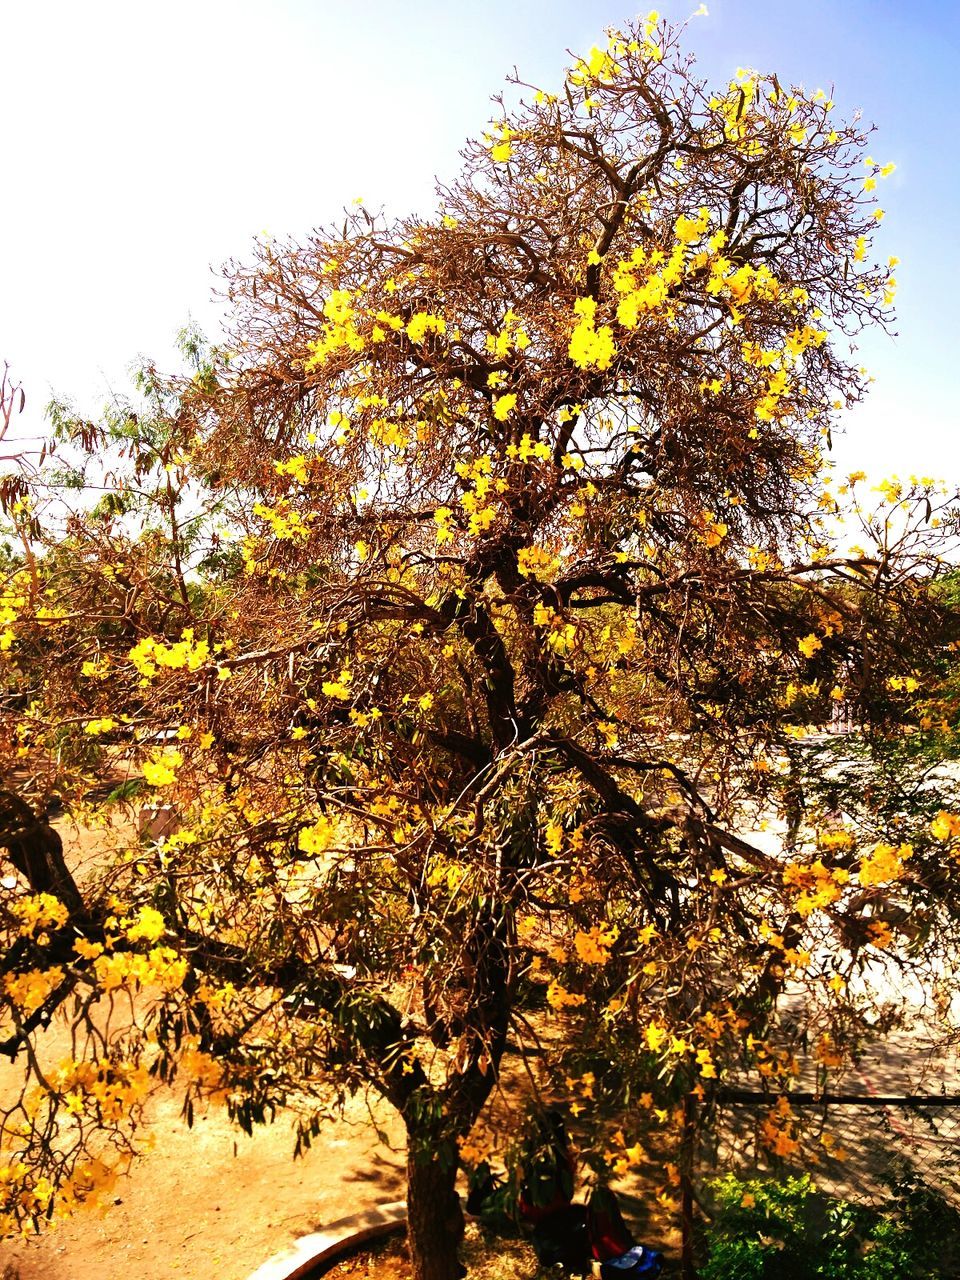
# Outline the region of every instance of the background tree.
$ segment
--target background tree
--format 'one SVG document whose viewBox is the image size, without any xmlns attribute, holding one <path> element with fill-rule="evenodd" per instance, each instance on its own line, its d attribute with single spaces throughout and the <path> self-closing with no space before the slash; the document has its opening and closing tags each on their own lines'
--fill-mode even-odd
<svg viewBox="0 0 960 1280">
<path fill-rule="evenodd" d="M 458 1273 L 457 1166 L 486 1151 L 475 1125 L 498 1081 L 508 1038 L 524 1056 L 552 1018 L 563 1030 L 539 1044 L 537 1090 L 599 1120 L 642 1092 L 665 1128 L 735 1066 L 778 1086 L 798 1069 L 791 1043 L 775 1026 L 778 995 L 806 992 L 801 1028 L 825 1071 L 860 1042 L 868 1009 L 847 983 L 869 957 L 900 956 L 903 937 L 947 938 L 956 901 L 950 844 L 960 824 L 928 793 L 925 812 L 876 803 L 872 827 L 806 827 L 830 806 L 820 756 L 797 743 L 841 699 L 863 725 L 863 753 L 901 733 L 929 674 L 939 670 L 953 615 L 931 588 L 955 522 L 947 498 L 925 482 L 886 489 L 887 512 L 864 525 L 873 546 L 841 555 L 824 524 L 858 478 L 825 493 L 821 449 L 842 409 L 865 389 L 847 337 L 888 317 L 895 281 L 873 258 L 875 165 L 860 127 L 835 121 L 830 101 L 747 70 L 711 95 L 669 29 L 650 17 L 575 63 L 558 95 L 516 82 L 431 218 L 386 223 L 363 208 L 303 243 L 260 243 L 253 263 L 226 269 L 232 331 L 225 349 L 208 352 L 187 334 L 192 377 L 141 376 L 142 401 L 89 425 L 56 410 L 59 461 L 33 490 L 38 582 L 16 565 L 7 580 L 6 760 L 30 798 L 57 792 L 88 818 L 137 793 L 176 808 L 177 830 L 128 845 L 84 880 L 42 878 L 18 845 L 29 821 L 13 794 L 2 840 L 20 880 L 3 902 L 5 1053 L 24 1061 L 24 1098 L 4 1126 L 7 1226 L 89 1196 L 129 1145 L 150 1072 L 223 1097 L 242 1126 L 296 1105 L 309 1142 L 332 1099 L 371 1086 L 401 1113 L 407 1129 L 411 1247 L 418 1279 L 447 1280 Z M 774 806 L 790 815 L 795 848 L 788 863 L 743 838 L 749 815 Z M 76 1027 L 74 1060 L 46 1072 L 32 1045 L 57 1007 Z M 629 1166 L 644 1116 L 589 1148 L 598 1177 Z M 789 1111 L 772 1107 L 764 1138 L 781 1155 L 795 1142 Z M 121 1023 L 104 1011 L 125 992 L 133 995 Z"/>
</svg>

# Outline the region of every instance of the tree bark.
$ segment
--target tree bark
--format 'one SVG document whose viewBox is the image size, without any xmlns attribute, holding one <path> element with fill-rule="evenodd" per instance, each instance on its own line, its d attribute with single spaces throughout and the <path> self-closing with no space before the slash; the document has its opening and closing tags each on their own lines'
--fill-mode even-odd
<svg viewBox="0 0 960 1280">
<path fill-rule="evenodd" d="M 464 1221 L 459 1198 L 455 1188 L 457 1162 L 451 1151 L 428 1152 L 409 1150 L 407 1160 L 408 1237 L 414 1280 L 458 1280 L 465 1274 L 459 1259 L 459 1248 L 464 1230 Z"/>
<path fill-rule="evenodd" d="M 16 869 L 27 880 L 32 893 L 48 893 L 57 897 L 73 915 L 85 915 L 83 899 L 64 859 L 61 839 L 57 833 L 45 820 L 38 818 L 24 800 L 10 790 L 0 789 L 0 849 L 6 849 L 10 860 Z"/>
</svg>

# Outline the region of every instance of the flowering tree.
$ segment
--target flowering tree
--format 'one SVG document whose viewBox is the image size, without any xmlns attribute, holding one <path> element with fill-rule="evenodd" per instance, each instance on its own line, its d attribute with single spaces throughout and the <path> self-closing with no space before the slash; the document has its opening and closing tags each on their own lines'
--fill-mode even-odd
<svg viewBox="0 0 960 1280">
<path fill-rule="evenodd" d="M 457 1275 L 457 1166 L 487 1152 L 478 1124 L 510 1044 L 525 1055 L 549 1019 L 563 1027 L 540 1046 L 538 1086 L 588 1119 L 622 1107 L 640 1091 L 667 1128 L 682 1098 L 708 1094 L 734 1064 L 778 1085 L 798 1068 L 790 1043 L 773 1031 L 783 989 L 806 992 L 803 1030 L 826 1070 L 856 1046 L 866 1006 L 847 986 L 866 957 L 898 956 L 920 920 L 931 947 L 956 906 L 951 848 L 960 823 L 932 792 L 905 814 L 895 786 L 864 788 L 863 773 L 907 727 L 924 734 L 923 689 L 942 673 L 952 614 L 935 587 L 952 521 L 946 497 L 927 482 L 887 483 L 883 517 L 862 513 L 864 547 L 842 554 L 826 523 L 863 477 L 826 487 L 821 451 L 840 409 L 861 397 L 866 376 L 846 351 L 848 335 L 889 318 L 895 280 L 873 255 L 878 177 L 859 126 L 834 121 L 831 102 L 749 71 L 711 94 L 655 14 L 575 63 L 558 95 L 514 82 L 490 132 L 466 146 L 461 177 L 439 192 L 436 217 L 390 224 L 362 209 L 303 243 L 260 243 L 253 264 L 229 266 L 230 347 L 209 352 L 187 335 L 192 377 L 140 376 L 141 400 L 92 425 L 55 411 L 59 451 L 17 501 L 33 522 L 31 563 L 10 559 L 2 607 L 4 797 L 0 833 L 16 882 L 1 901 L 4 1053 L 24 1064 L 24 1094 L 4 1121 L 3 1224 L 9 1228 L 89 1197 L 130 1147 L 151 1074 L 224 1099 L 244 1127 L 293 1105 L 309 1142 L 332 1099 L 371 1086 L 401 1113 L 409 1136 L 410 1241 L 419 1280 Z M 137 796 L 148 808 L 145 836 L 121 835 L 117 855 L 75 880 L 39 807 L 53 791 L 90 821 Z M 846 775 L 800 741 L 840 703 L 861 723 L 857 822 L 810 828 Z M 788 817 L 790 860 L 771 857 L 743 835 L 750 808 Z M 73 1059 L 53 1068 L 42 1063 L 42 1030 L 58 1008 L 75 1026 Z M 629 1124 L 589 1152 L 599 1174 L 622 1171 L 640 1152 Z M 773 1106 L 765 1132 L 772 1150 L 790 1152 L 790 1113 Z"/>
</svg>

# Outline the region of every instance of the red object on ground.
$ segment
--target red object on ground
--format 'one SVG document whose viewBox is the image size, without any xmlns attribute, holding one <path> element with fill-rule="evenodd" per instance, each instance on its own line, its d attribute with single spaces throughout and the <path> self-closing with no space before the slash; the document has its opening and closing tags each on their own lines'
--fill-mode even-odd
<svg viewBox="0 0 960 1280">
<path fill-rule="evenodd" d="M 591 1196 L 588 1208 L 588 1220 L 590 1240 L 594 1259 L 603 1262 L 622 1256 L 634 1245 L 635 1241 L 622 1216 L 616 1196 L 609 1189 L 596 1189 Z"/>
</svg>

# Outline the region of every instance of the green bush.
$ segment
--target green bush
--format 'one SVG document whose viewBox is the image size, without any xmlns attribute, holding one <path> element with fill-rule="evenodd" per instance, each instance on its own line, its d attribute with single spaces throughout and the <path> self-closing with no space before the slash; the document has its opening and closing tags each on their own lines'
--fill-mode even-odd
<svg viewBox="0 0 960 1280">
<path fill-rule="evenodd" d="M 711 1185 L 718 1209 L 706 1232 L 706 1261 L 700 1271 L 701 1280 L 893 1280 L 956 1276 L 960 1242 L 960 1214 L 942 1196 L 911 1175 L 891 1185 L 889 1200 L 881 1206 L 851 1203 L 818 1190 L 808 1175 L 778 1179 L 739 1179 L 729 1174 Z"/>
</svg>

